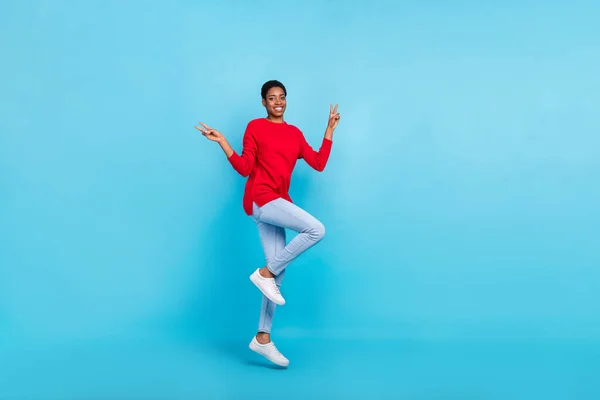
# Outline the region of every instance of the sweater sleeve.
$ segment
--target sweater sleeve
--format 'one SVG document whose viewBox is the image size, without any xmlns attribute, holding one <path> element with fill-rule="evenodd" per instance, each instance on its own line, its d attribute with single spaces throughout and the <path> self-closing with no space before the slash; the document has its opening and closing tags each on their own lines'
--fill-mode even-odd
<svg viewBox="0 0 600 400">
<path fill-rule="evenodd" d="M 318 151 L 315 151 L 308 143 L 302 133 L 300 133 L 301 137 L 301 142 L 299 159 L 300 158 L 304 159 L 307 164 L 314 169 L 320 172 L 324 170 L 330 155 L 332 145 L 332 141 L 326 138 L 323 138 L 321 145 Z"/>
<path fill-rule="evenodd" d="M 250 124 L 246 128 L 243 139 L 243 147 L 242 154 L 240 155 L 234 151 L 228 159 L 235 170 L 244 177 L 247 177 L 252 171 L 255 164 L 258 148 L 257 143 Z"/>
</svg>

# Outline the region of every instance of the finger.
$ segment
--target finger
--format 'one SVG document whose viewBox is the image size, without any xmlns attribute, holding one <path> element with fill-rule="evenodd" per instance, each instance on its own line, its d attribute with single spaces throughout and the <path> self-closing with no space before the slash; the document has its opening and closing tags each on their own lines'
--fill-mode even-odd
<svg viewBox="0 0 600 400">
<path fill-rule="evenodd" d="M 334 115 L 336 113 L 337 113 L 338 104 L 336 104 L 333 110 Z"/>
<path fill-rule="evenodd" d="M 208 130 L 211 130 L 211 128 L 202 122 L 200 122 L 201 125 Z"/>
<path fill-rule="evenodd" d="M 206 131 L 203 129 L 197 126 L 195 126 L 195 130 L 196 129 L 203 133 L 204 135 Z"/>
</svg>

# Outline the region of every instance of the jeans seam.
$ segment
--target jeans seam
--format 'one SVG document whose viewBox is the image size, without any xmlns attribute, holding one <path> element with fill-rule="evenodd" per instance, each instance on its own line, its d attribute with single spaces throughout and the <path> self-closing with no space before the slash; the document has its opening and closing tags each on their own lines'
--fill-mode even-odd
<svg viewBox="0 0 600 400">
<path fill-rule="evenodd" d="M 302 218 L 288 211 L 285 207 L 279 207 L 275 201 L 272 202 L 268 203 L 279 211 L 282 212 L 296 220 L 303 221 L 304 221 Z M 273 271 L 271 266 L 267 262 L 267 268 L 273 275 L 278 276 L 278 274 Z M 301 230 L 299 233 L 306 234 L 310 228 L 309 226 L 309 228 Z M 315 220 L 317 221 L 319 220 L 315 217 L 309 214 L 310 217 Z M 287 243 L 286 245 L 283 250 L 287 247 Z M 282 270 L 285 269 L 284 267 Z"/>
<path fill-rule="evenodd" d="M 304 221 L 302 218 L 290 212 L 283 207 L 280 207 L 273 203 L 272 206 L 283 212 L 297 220 Z M 305 233 L 306 231 L 307 230 L 303 230 L 298 233 Z M 316 217 L 315 217 L 311 215 L 312 218 L 316 220 Z"/>
<path fill-rule="evenodd" d="M 271 266 L 271 261 L 276 258 L 276 254 L 269 257 L 272 260 L 267 259 L 266 260 L 266 266 L 269 271 L 274 275 L 276 275 Z M 276 231 L 273 229 L 268 229 L 270 230 L 270 234 L 269 241 L 273 244 L 276 236 Z"/>
</svg>

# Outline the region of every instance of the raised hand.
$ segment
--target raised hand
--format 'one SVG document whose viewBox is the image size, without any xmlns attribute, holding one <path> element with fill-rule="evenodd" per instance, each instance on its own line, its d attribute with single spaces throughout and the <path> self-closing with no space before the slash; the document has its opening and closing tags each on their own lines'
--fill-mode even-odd
<svg viewBox="0 0 600 400">
<path fill-rule="evenodd" d="M 330 110 L 328 124 L 328 129 L 333 130 L 335 130 L 337 126 L 338 122 L 340 118 L 340 114 L 337 111 L 338 105 L 336 104 L 334 108 L 334 106 L 330 104 Z"/>
<path fill-rule="evenodd" d="M 200 125 L 204 128 L 199 127 L 199 126 L 195 126 L 196 129 L 202 132 L 203 135 L 208 139 L 215 142 L 220 142 L 224 140 L 224 136 L 217 130 L 211 128 L 205 124 L 201 122 L 200 121 Z"/>
</svg>

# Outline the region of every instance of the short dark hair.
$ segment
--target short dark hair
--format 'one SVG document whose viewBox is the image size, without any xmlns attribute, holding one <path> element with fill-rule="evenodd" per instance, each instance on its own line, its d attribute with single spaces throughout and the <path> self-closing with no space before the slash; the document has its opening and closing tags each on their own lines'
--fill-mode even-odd
<svg viewBox="0 0 600 400">
<path fill-rule="evenodd" d="M 270 80 L 266 82 L 262 85 L 261 92 L 261 97 L 266 100 L 266 96 L 269 90 L 275 87 L 279 87 L 283 90 L 285 95 L 287 96 L 287 91 L 284 85 L 280 82 L 276 80 Z"/>
</svg>

